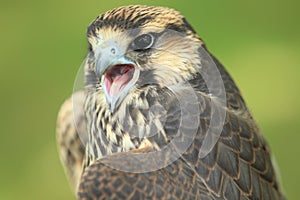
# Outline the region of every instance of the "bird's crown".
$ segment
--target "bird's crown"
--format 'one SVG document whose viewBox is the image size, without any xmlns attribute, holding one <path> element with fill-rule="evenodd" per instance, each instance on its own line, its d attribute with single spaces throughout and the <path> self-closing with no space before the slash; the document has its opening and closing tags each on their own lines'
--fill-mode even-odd
<svg viewBox="0 0 300 200">
<path fill-rule="evenodd" d="M 184 17 L 176 10 L 164 7 L 151 6 L 137 5 L 132 5 L 130 6 L 125 6 L 113 9 L 104 13 L 100 15 L 92 22 L 88 28 L 87 32 L 87 36 L 96 35 L 99 29 L 107 27 L 112 28 L 116 30 L 123 31 L 131 29 L 141 28 L 148 27 L 154 27 L 174 30 L 186 35 L 195 35 L 195 31 L 189 24 Z"/>
</svg>

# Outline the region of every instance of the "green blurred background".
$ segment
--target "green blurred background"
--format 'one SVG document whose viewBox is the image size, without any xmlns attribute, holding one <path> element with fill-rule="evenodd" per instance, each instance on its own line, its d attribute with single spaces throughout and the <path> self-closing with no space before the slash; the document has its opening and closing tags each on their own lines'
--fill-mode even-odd
<svg viewBox="0 0 300 200">
<path fill-rule="evenodd" d="M 70 190 L 58 158 L 55 140 L 55 126 L 57 113 L 62 102 L 71 94 L 76 73 L 87 52 L 87 46 L 85 34 L 87 25 L 100 13 L 118 6 L 132 4 L 162 5 L 174 8 L 181 11 L 205 41 L 210 50 L 227 68 L 238 84 L 254 116 L 264 133 L 276 157 L 281 170 L 282 180 L 287 196 L 291 199 L 298 199 L 300 194 L 299 190 L 300 170 L 299 164 L 300 116 L 299 91 L 300 55 L 299 0 L 264 0 L 242 1 L 238 0 L 218 1 L 180 1 L 168 0 L 130 1 L 126 0 L 118 1 L 91 0 L 85 1 L 53 0 L 1 1 L 0 3 L 0 110 L 0 154 L 1 158 L 0 171 L 0 199 L 6 200 L 15 199 L 75 199 Z"/>
</svg>

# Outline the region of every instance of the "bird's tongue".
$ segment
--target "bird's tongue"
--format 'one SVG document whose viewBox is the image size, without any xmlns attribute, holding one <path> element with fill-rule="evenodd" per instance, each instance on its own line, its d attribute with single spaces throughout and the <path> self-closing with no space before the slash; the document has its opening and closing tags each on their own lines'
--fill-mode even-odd
<svg viewBox="0 0 300 200">
<path fill-rule="evenodd" d="M 107 92 L 111 98 L 118 98 L 120 95 L 122 91 L 130 81 L 132 79 L 134 72 L 134 67 L 130 65 L 116 65 L 112 67 L 105 73 L 104 79 L 104 83 Z"/>
</svg>

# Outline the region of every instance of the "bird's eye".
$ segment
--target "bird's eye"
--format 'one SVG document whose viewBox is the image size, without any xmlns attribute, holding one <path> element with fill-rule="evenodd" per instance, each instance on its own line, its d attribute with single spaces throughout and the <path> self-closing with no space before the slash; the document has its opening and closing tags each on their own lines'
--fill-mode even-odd
<svg viewBox="0 0 300 200">
<path fill-rule="evenodd" d="M 146 50 L 152 47 L 152 46 L 154 42 L 154 38 L 152 34 L 143 34 L 139 36 L 133 41 L 132 46 L 133 50 L 137 51 Z"/>
</svg>

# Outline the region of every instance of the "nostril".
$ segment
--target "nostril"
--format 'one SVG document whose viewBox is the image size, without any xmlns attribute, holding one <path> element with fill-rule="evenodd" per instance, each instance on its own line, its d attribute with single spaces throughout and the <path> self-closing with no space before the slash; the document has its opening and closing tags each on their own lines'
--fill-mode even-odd
<svg viewBox="0 0 300 200">
<path fill-rule="evenodd" d="M 116 52 L 115 48 L 112 48 L 111 51 L 112 54 L 115 54 Z"/>
</svg>

